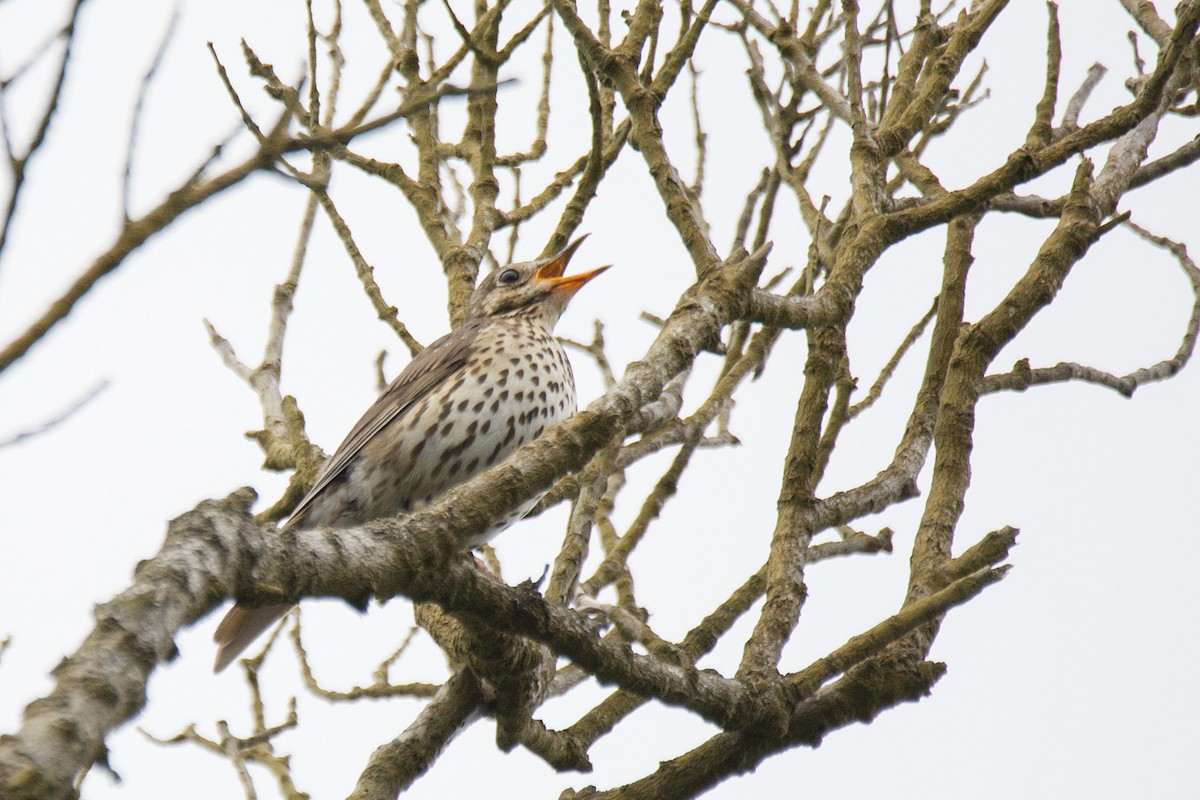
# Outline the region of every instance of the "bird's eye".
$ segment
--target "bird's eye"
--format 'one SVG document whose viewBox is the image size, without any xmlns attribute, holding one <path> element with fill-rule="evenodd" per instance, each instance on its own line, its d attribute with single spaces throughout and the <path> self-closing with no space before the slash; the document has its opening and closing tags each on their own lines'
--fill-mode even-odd
<svg viewBox="0 0 1200 800">
<path fill-rule="evenodd" d="M 510 286 L 516 283 L 519 278 L 519 274 L 517 270 L 509 268 L 499 274 L 497 281 L 500 285 Z"/>
</svg>

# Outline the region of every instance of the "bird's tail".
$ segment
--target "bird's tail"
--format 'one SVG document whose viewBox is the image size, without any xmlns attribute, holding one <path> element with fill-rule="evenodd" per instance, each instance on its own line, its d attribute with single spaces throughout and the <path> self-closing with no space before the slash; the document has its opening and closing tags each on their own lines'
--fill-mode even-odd
<svg viewBox="0 0 1200 800">
<path fill-rule="evenodd" d="M 282 617 L 294 606 L 290 603 L 251 608 L 235 605 L 224 617 L 214 634 L 214 640 L 218 646 L 213 672 L 220 672 L 240 654 L 264 631 L 273 623 Z"/>
</svg>

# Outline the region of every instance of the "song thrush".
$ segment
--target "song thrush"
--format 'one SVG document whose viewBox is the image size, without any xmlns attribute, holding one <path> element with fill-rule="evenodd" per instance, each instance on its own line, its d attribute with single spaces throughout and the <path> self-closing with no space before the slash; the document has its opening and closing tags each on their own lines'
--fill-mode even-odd
<svg viewBox="0 0 1200 800">
<path fill-rule="evenodd" d="M 551 331 L 576 290 L 608 267 L 569 276 L 563 274 L 570 258 L 583 240 L 582 236 L 553 257 L 504 267 L 487 274 L 471 296 L 462 325 L 420 352 L 372 405 L 321 469 L 312 488 L 283 527 L 348 526 L 415 510 L 490 467 L 576 410 L 573 374 L 565 353 Z M 235 605 L 221 622 L 213 638 L 219 646 L 214 670 L 221 671 L 273 622 L 292 608 L 290 603 L 251 608 Z M 470 546 L 481 544 L 532 508 L 537 498 L 511 512 Z"/>
</svg>

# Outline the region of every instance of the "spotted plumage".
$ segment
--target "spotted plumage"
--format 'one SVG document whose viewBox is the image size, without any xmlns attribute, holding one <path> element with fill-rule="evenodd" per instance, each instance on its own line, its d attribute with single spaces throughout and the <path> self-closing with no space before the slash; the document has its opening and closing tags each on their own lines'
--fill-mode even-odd
<svg viewBox="0 0 1200 800">
<path fill-rule="evenodd" d="M 575 291 L 607 267 L 564 278 L 563 273 L 581 238 L 554 257 L 497 269 L 484 278 L 471 297 L 462 326 L 426 347 L 377 399 L 322 468 L 311 490 L 301 501 L 284 527 L 350 526 L 383 517 L 412 512 L 497 463 L 577 409 L 574 382 L 568 358 L 551 331 Z M 235 604 L 220 625 L 214 637 L 219 646 L 215 669 L 222 669 L 291 606 L 283 604 L 251 609 Z M 481 544 L 530 510 L 536 498 L 497 522 L 471 545 Z"/>
</svg>

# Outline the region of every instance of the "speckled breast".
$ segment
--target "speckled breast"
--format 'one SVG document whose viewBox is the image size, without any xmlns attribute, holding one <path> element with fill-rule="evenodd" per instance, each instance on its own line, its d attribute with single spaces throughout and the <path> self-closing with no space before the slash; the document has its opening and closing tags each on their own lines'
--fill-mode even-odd
<svg viewBox="0 0 1200 800">
<path fill-rule="evenodd" d="M 369 519 L 399 511 L 413 511 L 433 501 L 437 496 L 503 460 L 521 445 L 537 437 L 556 422 L 571 416 L 576 410 L 574 379 L 566 354 L 553 335 L 535 320 L 521 317 L 496 321 L 482 330 L 464 366 L 390 424 L 364 448 L 388 448 L 389 459 L 363 458 L 351 467 L 363 494 L 355 500 L 359 517 Z M 473 544 L 480 544 L 525 514 L 541 498 L 534 498 L 496 523 Z M 362 473 L 362 463 L 387 463 L 369 475 Z"/>
</svg>

